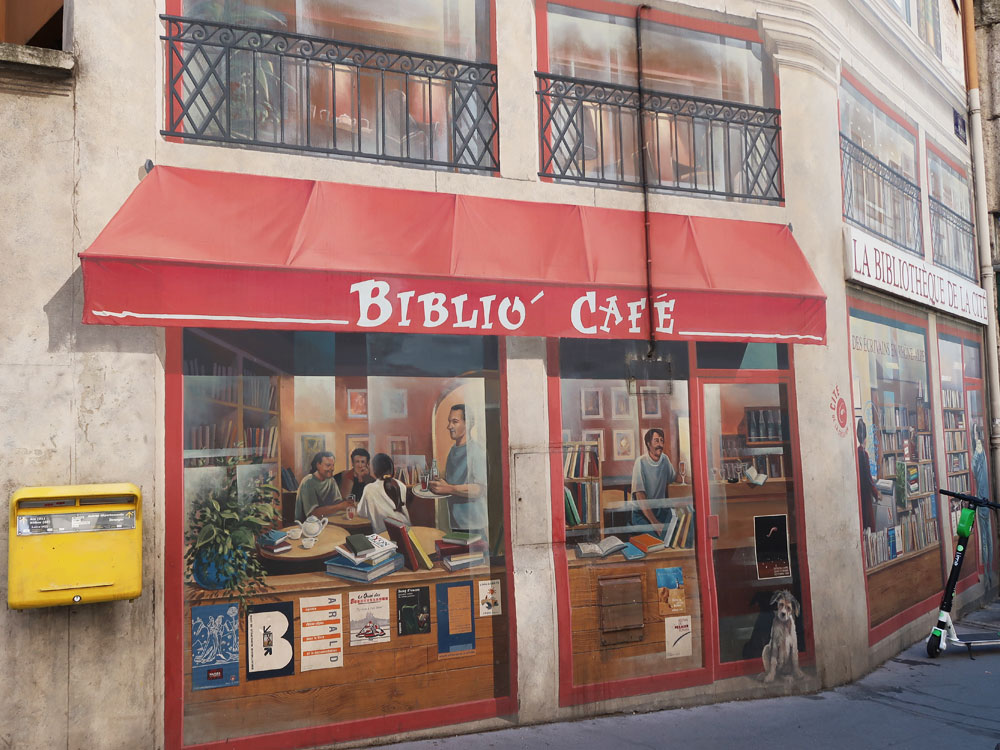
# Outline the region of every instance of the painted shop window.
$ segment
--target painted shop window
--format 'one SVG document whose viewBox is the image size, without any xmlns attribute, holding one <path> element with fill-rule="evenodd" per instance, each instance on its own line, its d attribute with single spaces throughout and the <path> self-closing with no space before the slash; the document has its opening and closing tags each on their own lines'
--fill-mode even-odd
<svg viewBox="0 0 1000 750">
<path fill-rule="evenodd" d="M 870 626 L 875 627 L 939 592 L 942 584 L 940 557 L 940 534 L 934 452 L 934 436 L 928 382 L 926 330 L 921 321 L 860 303 L 850 311 L 850 331 L 854 421 L 859 477 L 864 563 L 868 579 Z"/>
<path fill-rule="evenodd" d="M 929 189 L 932 245 L 934 262 L 973 280 L 977 279 L 976 264 L 977 255 L 972 220 L 971 195 L 967 177 L 929 147 L 927 151 L 929 179 Z"/>
<path fill-rule="evenodd" d="M 938 339 L 941 377 L 941 403 L 945 450 L 945 466 L 948 488 L 960 492 L 991 498 L 990 475 L 987 450 L 988 442 L 984 412 L 984 393 L 978 336 L 957 330 L 947 333 L 941 332 Z M 970 550 L 974 564 L 977 552 L 987 575 L 992 577 L 995 570 L 992 515 L 986 511 L 977 519 L 980 541 L 979 550 Z M 952 504 L 951 521 L 951 532 L 954 538 L 960 507 Z M 973 563 L 969 572 L 976 570 Z"/>
<path fill-rule="evenodd" d="M 849 220 L 906 250 L 922 255 L 920 192 L 916 174 L 917 144 L 915 135 L 895 117 L 891 116 L 850 81 L 843 78 L 840 89 L 840 120 L 844 217 Z"/>
<path fill-rule="evenodd" d="M 507 605 L 510 601 L 505 561 L 497 340 L 490 337 L 188 329 L 184 335 L 184 621 L 185 667 L 183 736 L 185 745 L 378 717 L 510 695 Z"/>
<path fill-rule="evenodd" d="M 938 58 L 942 58 L 941 24 L 939 0 L 886 0 L 900 16 L 908 27 L 920 36 L 921 40 L 931 47 Z"/>
<path fill-rule="evenodd" d="M 703 614 L 696 552 L 698 523 L 692 478 L 687 344 L 658 344 L 669 363 L 662 380 L 626 381 L 625 357 L 645 354 L 646 342 L 609 342 L 563 339 L 558 348 L 561 395 L 562 440 L 556 516 L 565 519 L 555 543 L 565 542 L 571 610 L 572 676 L 574 686 L 601 683 L 703 667 Z"/>
<path fill-rule="evenodd" d="M 780 198 L 776 111 L 762 109 L 774 107 L 774 78 L 769 57 L 755 33 L 746 28 L 663 15 L 642 19 L 644 97 L 642 131 L 649 143 L 647 180 L 655 187 L 726 193 L 741 197 Z M 639 180 L 641 154 L 638 88 L 638 62 L 635 18 L 549 3 L 544 20 L 547 30 L 548 72 L 540 75 L 544 174 L 635 185 Z M 756 127 L 752 133 L 742 126 L 748 117 Z M 758 180 L 762 169 L 768 184 Z M 718 107 L 719 102 L 731 103 L 731 107 Z"/>
</svg>

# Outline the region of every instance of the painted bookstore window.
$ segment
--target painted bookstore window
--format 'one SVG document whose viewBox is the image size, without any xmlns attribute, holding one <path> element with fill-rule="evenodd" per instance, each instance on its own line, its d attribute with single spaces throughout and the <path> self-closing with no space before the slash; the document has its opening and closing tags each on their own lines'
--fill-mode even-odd
<svg viewBox="0 0 1000 750">
<path fill-rule="evenodd" d="M 582 685 L 703 667 L 702 604 L 696 554 L 697 516 L 692 484 L 687 344 L 659 344 L 659 353 L 669 360 L 669 380 L 636 381 L 631 389 L 625 378 L 625 356 L 646 354 L 646 342 L 605 342 L 565 339 L 559 345 L 563 449 L 562 484 L 566 544 L 572 612 L 573 682 Z"/>
<path fill-rule="evenodd" d="M 870 627 L 876 626 L 940 591 L 943 582 L 940 561 L 940 534 L 934 456 L 934 438 L 928 382 L 926 331 L 923 326 L 853 307 L 850 313 L 855 441 L 858 462 L 864 562 L 868 578 Z"/>
<path fill-rule="evenodd" d="M 553 126 L 571 142 L 574 159 L 582 137 L 583 172 L 576 177 L 634 183 L 638 180 L 640 155 L 638 110 L 631 92 L 638 84 L 635 19 L 549 3 L 547 17 L 548 73 L 577 80 L 583 92 L 594 81 L 598 87 L 588 94 L 575 93 L 574 108 L 551 103 Z M 646 91 L 763 107 L 774 107 L 774 80 L 770 60 L 761 43 L 643 19 L 643 85 Z M 698 101 L 676 101 L 654 95 L 646 105 L 644 131 L 650 140 L 649 177 L 656 186 L 698 190 L 725 185 L 732 194 L 753 190 L 739 166 L 754 157 L 748 144 L 755 139 L 717 114 L 714 120 L 701 111 Z M 565 156 L 558 143 L 551 146 L 557 163 Z M 753 142 L 753 148 L 768 151 L 764 145 Z"/>
<path fill-rule="evenodd" d="M 714 371 L 729 369 L 739 379 L 765 382 L 702 382 L 700 397 L 691 392 L 687 343 L 657 344 L 667 364 L 660 380 L 626 380 L 626 358 L 645 355 L 645 342 L 600 342 L 565 339 L 559 342 L 562 423 L 561 486 L 570 603 L 573 686 L 578 686 L 687 671 L 724 663 L 764 658 L 765 680 L 776 678 L 779 663 L 768 661 L 765 648 L 775 632 L 776 611 L 787 608 L 789 633 L 797 645 L 794 658 L 781 662 L 781 676 L 798 675 L 797 656 L 806 643 L 800 604 L 802 594 L 798 555 L 793 456 L 787 385 L 773 382 L 775 370 L 788 369 L 787 347 L 771 345 L 697 344 L 698 365 Z M 703 403 L 704 445 L 692 447 L 691 403 Z M 707 522 L 712 571 L 699 570 L 697 551 Z M 702 595 L 713 588 L 703 578 L 707 572 L 715 583 L 717 619 L 710 616 Z M 705 654 L 705 639 L 719 643 L 718 654 Z M 695 491 L 705 480 L 710 491 L 707 501 Z"/>
<path fill-rule="evenodd" d="M 504 549 L 496 339 L 490 337 L 258 331 L 187 330 L 184 335 L 185 645 L 184 741 L 190 744 L 413 711 L 509 695 L 507 585 Z"/>
<path fill-rule="evenodd" d="M 938 340 L 941 372 L 941 403 L 945 444 L 945 466 L 947 474 L 947 488 L 954 490 L 991 498 L 989 468 L 986 448 L 988 444 L 984 411 L 984 393 L 978 337 L 970 333 L 968 339 L 958 335 L 941 333 Z M 989 581 L 995 580 L 994 533 L 991 514 L 987 508 L 977 519 L 980 540 L 979 549 L 968 551 L 972 556 L 970 570 L 974 570 L 977 553 Z M 955 534 L 960 508 L 956 505 L 951 505 L 951 534 Z"/>
</svg>

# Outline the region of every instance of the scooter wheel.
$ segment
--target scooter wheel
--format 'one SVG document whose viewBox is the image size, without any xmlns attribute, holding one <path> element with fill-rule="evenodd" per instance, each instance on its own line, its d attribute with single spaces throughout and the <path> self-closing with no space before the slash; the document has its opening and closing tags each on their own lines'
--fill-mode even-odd
<svg viewBox="0 0 1000 750">
<path fill-rule="evenodd" d="M 941 653 L 940 644 L 941 636 L 933 634 L 931 634 L 926 643 L 926 650 L 929 658 L 935 658 Z"/>
</svg>

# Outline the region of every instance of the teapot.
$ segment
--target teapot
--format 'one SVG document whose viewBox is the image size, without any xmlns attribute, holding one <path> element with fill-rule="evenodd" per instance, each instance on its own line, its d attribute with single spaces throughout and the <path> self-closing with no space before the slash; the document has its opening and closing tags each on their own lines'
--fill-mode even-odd
<svg viewBox="0 0 1000 750">
<path fill-rule="evenodd" d="M 295 521 L 302 530 L 303 537 L 318 537 L 330 520 L 325 517 L 320 519 L 310 514 L 304 522 Z"/>
</svg>

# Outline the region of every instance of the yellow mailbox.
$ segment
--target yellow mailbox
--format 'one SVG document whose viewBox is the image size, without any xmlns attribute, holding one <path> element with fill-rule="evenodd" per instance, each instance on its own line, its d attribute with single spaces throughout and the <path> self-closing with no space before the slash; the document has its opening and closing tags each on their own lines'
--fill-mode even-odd
<svg viewBox="0 0 1000 750">
<path fill-rule="evenodd" d="M 142 589 L 142 532 L 141 491 L 132 483 L 100 484 L 21 488 L 11 497 L 8 557 L 8 607 L 16 609 L 138 598 Z"/>
</svg>

